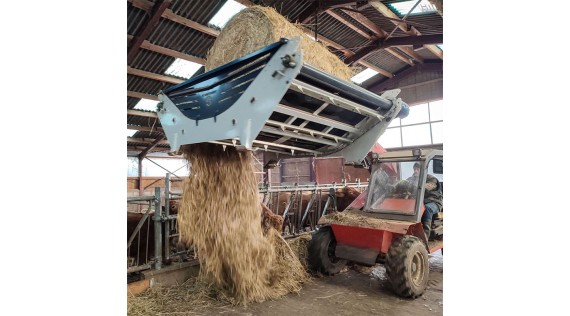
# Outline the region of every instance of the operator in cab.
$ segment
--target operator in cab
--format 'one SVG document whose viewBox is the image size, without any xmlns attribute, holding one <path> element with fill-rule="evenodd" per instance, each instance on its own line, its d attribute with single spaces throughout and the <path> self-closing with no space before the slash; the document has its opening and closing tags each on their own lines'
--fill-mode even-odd
<svg viewBox="0 0 570 316">
<path fill-rule="evenodd" d="M 441 183 L 434 175 L 427 174 L 424 196 L 424 202 L 425 210 L 421 219 L 423 229 L 426 235 L 428 241 L 431 233 L 432 220 L 434 216 L 443 209 L 443 196 Z M 417 183 L 420 170 L 420 163 L 416 162 L 413 167 L 414 171 L 413 175 L 407 179 L 412 183 Z"/>
</svg>

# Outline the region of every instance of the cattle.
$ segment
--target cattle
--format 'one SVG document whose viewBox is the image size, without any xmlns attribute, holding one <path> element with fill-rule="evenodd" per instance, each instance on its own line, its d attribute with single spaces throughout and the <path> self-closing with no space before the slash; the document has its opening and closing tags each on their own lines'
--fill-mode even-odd
<svg viewBox="0 0 570 316">
<path fill-rule="evenodd" d="M 133 240 L 127 254 L 129 265 L 143 265 L 155 256 L 154 231 L 154 223 L 153 219 L 154 215 L 154 210 L 151 210 L 143 225 Z M 146 212 L 144 210 L 143 213 L 137 213 L 127 212 L 127 242 Z M 186 250 L 186 249 L 182 243 L 178 242 L 178 237 L 172 237 L 170 240 L 170 248 L 179 252 Z M 169 215 L 174 215 L 178 214 L 179 204 L 179 200 L 170 200 L 169 205 Z M 163 264 L 169 264 L 173 261 L 171 259 L 167 261 L 163 260 Z M 165 225 L 162 224 L 163 235 L 165 230 Z M 165 211 L 165 207 L 163 204 L 162 209 L 163 215 Z M 171 230 L 173 231 L 175 226 L 171 226 Z M 174 222 L 170 222 L 174 225 L 177 224 Z M 186 258 L 183 254 L 182 259 Z"/>
<path fill-rule="evenodd" d="M 128 249 L 127 255 L 129 262 L 129 266 L 134 265 L 142 265 L 149 261 L 154 255 L 154 225 L 152 218 L 154 215 L 154 211 L 151 211 L 137 234 L 133 240 L 130 247 Z M 140 221 L 144 217 L 144 213 L 135 213 L 127 212 L 127 241 L 131 237 Z"/>
<path fill-rule="evenodd" d="M 275 214 L 266 206 L 262 203 L 261 204 L 262 214 L 262 218 L 261 222 L 263 231 L 266 234 L 270 228 L 273 228 L 277 230 L 277 231 L 281 231 L 281 229 L 283 225 L 283 217 Z"/>
<path fill-rule="evenodd" d="M 282 219 L 286 226 L 291 230 L 295 226 L 302 221 L 302 217 L 312 196 L 310 191 L 305 191 L 297 194 L 301 194 L 300 198 L 296 194 L 297 206 L 294 210 L 292 204 L 291 204 L 288 211 L 288 215 L 283 219 L 283 214 L 291 196 L 291 192 L 282 192 L 274 193 L 279 199 L 279 202 L 275 196 L 272 202 L 278 205 L 270 205 L 275 215 Z M 345 209 L 361 194 L 361 190 L 351 187 L 344 187 L 336 190 L 334 195 L 337 205 L 337 210 L 341 211 Z M 311 209 L 316 210 L 320 201 L 320 210 L 319 214 L 312 212 L 306 215 L 303 227 L 311 226 L 313 229 L 329 197 L 329 192 L 322 192 L 313 202 Z M 331 200 L 329 203 L 328 210 L 330 211 L 333 205 Z M 286 228 L 282 227 L 282 231 Z"/>
<path fill-rule="evenodd" d="M 335 196 L 337 204 L 337 210 L 342 211 L 348 207 L 361 193 L 361 190 L 351 187 L 345 187 L 335 190 Z M 278 206 L 273 205 L 271 208 L 279 215 L 283 215 L 285 209 L 291 196 L 291 192 L 278 192 Z M 307 191 L 302 192 L 301 208 L 304 212 L 311 198 L 311 192 Z M 321 200 L 321 207 L 325 207 L 324 206 L 329 196 L 329 193 L 323 191 L 320 195 L 319 199 Z M 313 206 L 318 203 L 318 199 L 313 202 Z M 277 203 L 276 197 L 273 201 L 273 203 Z M 329 207 L 332 207 L 332 202 L 329 202 Z M 297 202 L 299 197 L 297 196 Z"/>
</svg>

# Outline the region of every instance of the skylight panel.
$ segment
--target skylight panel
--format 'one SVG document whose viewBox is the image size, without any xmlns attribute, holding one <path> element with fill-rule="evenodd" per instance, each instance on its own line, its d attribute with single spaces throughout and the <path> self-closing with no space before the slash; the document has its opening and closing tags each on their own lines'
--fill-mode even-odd
<svg viewBox="0 0 570 316">
<path fill-rule="evenodd" d="M 138 131 L 136 130 L 127 129 L 127 137 L 131 137 Z"/>
<path fill-rule="evenodd" d="M 191 78 L 203 65 L 182 59 L 176 58 L 175 60 L 165 72 L 165 74 L 174 76 L 187 79 Z"/>
<path fill-rule="evenodd" d="M 222 7 L 214 16 L 208 23 L 209 24 L 217 27 L 221 29 L 225 26 L 228 21 L 236 14 L 247 7 L 233 0 L 228 0 Z"/>
<path fill-rule="evenodd" d="M 395 10 L 401 16 L 407 15 L 411 8 L 416 4 L 417 0 L 412 0 L 408 1 L 389 4 L 389 6 Z M 436 6 L 432 4 L 426 0 L 422 0 L 414 9 L 409 15 L 409 16 L 413 15 L 426 13 L 437 12 Z"/>
<path fill-rule="evenodd" d="M 352 81 L 358 84 L 360 84 L 365 81 L 369 79 L 375 75 L 379 73 L 371 69 L 367 68 L 367 69 L 363 71 L 351 78 Z"/>
<path fill-rule="evenodd" d="M 436 44 L 437 48 L 438 46 L 443 52 L 443 44 Z"/>
<path fill-rule="evenodd" d="M 143 110 L 156 112 L 158 101 L 156 101 L 145 99 L 141 99 L 136 105 L 134 108 L 134 109 L 139 110 Z"/>
</svg>

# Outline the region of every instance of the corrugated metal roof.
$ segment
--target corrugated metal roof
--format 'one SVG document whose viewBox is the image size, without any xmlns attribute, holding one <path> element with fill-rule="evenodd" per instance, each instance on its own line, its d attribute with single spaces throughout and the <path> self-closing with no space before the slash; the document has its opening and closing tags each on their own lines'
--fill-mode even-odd
<svg viewBox="0 0 570 316">
<path fill-rule="evenodd" d="M 127 146 L 143 146 L 145 147 L 149 145 L 149 143 L 145 142 L 137 142 L 127 141 Z M 139 138 L 141 137 L 137 137 L 135 138 Z"/>
<path fill-rule="evenodd" d="M 418 26 L 420 25 L 414 25 L 415 28 L 423 35 L 439 34 L 443 33 L 443 20 L 442 16 L 435 12 L 433 13 L 409 16 L 406 20 L 412 22 L 422 24 L 429 27 Z"/>
<path fill-rule="evenodd" d="M 156 118 L 146 117 L 135 115 L 127 115 L 127 124 L 132 125 L 140 126 L 153 127 L 160 127 L 160 121 Z M 147 111 L 142 111 L 145 112 L 149 112 Z"/>
<path fill-rule="evenodd" d="M 134 35 L 138 34 L 144 27 L 149 19 L 149 15 L 143 10 L 135 7 L 129 2 L 127 2 L 127 34 Z"/>
<path fill-rule="evenodd" d="M 141 100 L 140 98 L 128 97 L 127 98 L 127 108 L 129 109 L 133 109 L 136 104 Z"/>
<path fill-rule="evenodd" d="M 353 52 L 368 42 L 368 40 L 360 34 L 355 31 L 328 14 L 326 13 L 321 13 L 318 17 L 317 25 L 316 25 L 318 33 L 339 44 L 346 48 L 354 48 Z M 316 19 L 312 18 L 309 23 L 314 24 Z M 308 27 L 308 28 L 314 31 L 315 25 Z"/>
<path fill-rule="evenodd" d="M 383 50 L 378 50 L 368 56 L 365 60 L 381 68 L 393 73 L 398 71 L 408 66 L 409 65 L 405 63 L 391 54 L 382 49 Z"/>
<path fill-rule="evenodd" d="M 376 36 L 376 34 L 358 21 L 347 14 L 342 10 L 340 9 L 333 9 L 333 12 L 341 16 L 352 24 L 371 36 Z"/>
<path fill-rule="evenodd" d="M 419 54 L 419 55 L 425 59 L 439 59 L 439 57 L 437 56 L 429 50 L 423 47 L 415 51 Z"/>
<path fill-rule="evenodd" d="M 208 50 L 213 44 L 216 38 L 196 30 L 189 28 L 170 20 L 161 19 L 160 21 L 153 31 L 149 36 L 148 41 L 156 45 L 168 48 L 202 58 L 204 58 Z"/>
<path fill-rule="evenodd" d="M 271 1 L 263 1 L 264 5 L 269 6 L 275 8 L 277 12 L 284 16 L 291 21 L 295 22 L 298 18 L 300 14 L 304 12 L 312 3 L 312 1 L 302 0 L 297 1 L 283 0 L 277 0 Z"/>
<path fill-rule="evenodd" d="M 396 26 L 392 21 L 388 19 L 379 12 L 373 7 L 369 7 L 362 10 L 361 13 L 370 20 L 387 33 L 390 34 L 396 27 L 396 31 L 391 35 L 395 37 L 398 36 L 406 36 L 408 35 L 398 28 Z"/>
<path fill-rule="evenodd" d="M 226 2 L 225 0 L 212 1 L 194 0 L 174 0 L 170 7 L 174 13 L 181 16 L 192 20 L 203 25 L 207 25 L 208 22 Z"/>
<path fill-rule="evenodd" d="M 156 95 L 162 90 L 166 89 L 174 85 L 174 84 L 164 82 L 136 76 L 130 75 L 126 75 L 128 76 L 127 81 L 127 90 L 149 94 Z"/>
<path fill-rule="evenodd" d="M 171 57 L 158 53 L 142 49 L 141 49 L 130 64 L 130 66 L 137 69 L 155 73 L 159 74 L 163 74 L 170 65 L 174 62 L 175 58 Z"/>
<path fill-rule="evenodd" d="M 150 138 L 155 139 L 163 135 L 161 132 L 152 132 L 142 131 L 138 131 L 131 137 L 136 138 Z"/>
</svg>

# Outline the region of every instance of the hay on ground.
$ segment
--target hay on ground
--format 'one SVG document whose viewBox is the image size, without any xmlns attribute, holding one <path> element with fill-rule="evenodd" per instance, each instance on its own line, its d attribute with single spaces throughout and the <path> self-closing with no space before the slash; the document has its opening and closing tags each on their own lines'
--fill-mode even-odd
<svg viewBox="0 0 570 316">
<path fill-rule="evenodd" d="M 281 38 L 287 38 L 300 37 L 304 62 L 335 76 L 347 80 L 354 76 L 354 71 L 326 48 L 323 44 L 313 41 L 297 26 L 291 23 L 273 8 L 260 6 L 252 6 L 241 11 L 232 18 L 221 31 L 207 55 L 205 69 L 208 71 L 276 42 Z"/>
<path fill-rule="evenodd" d="M 309 270 L 308 259 L 308 244 L 312 238 L 312 234 L 305 234 L 297 237 L 288 239 L 287 241 L 294 254 L 295 253 L 301 264 L 305 270 Z"/>
<path fill-rule="evenodd" d="M 127 315 L 131 316 L 150 316 L 185 313 L 197 313 L 211 307 L 229 305 L 230 303 L 227 298 L 222 296 L 218 297 L 216 292 L 210 287 L 195 278 L 191 278 L 178 286 L 166 287 L 159 286 L 148 289 L 144 292 L 135 296 L 128 296 Z"/>
</svg>

